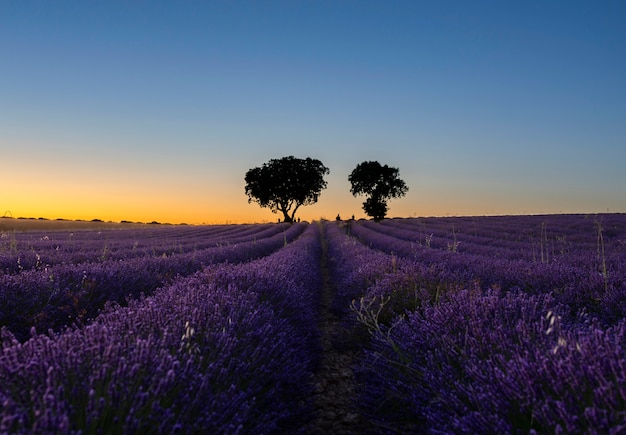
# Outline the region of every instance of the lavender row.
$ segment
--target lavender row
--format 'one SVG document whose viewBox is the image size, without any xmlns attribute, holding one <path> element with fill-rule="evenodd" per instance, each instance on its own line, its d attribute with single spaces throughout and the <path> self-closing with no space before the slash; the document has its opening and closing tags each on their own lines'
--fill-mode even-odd
<svg viewBox="0 0 626 435">
<path fill-rule="evenodd" d="M 433 233 L 443 237 L 452 237 L 454 232 L 463 235 L 489 239 L 505 245 L 510 242 L 517 242 L 526 243 L 533 236 L 539 236 L 542 228 L 557 238 L 564 236 L 576 243 L 586 240 L 589 233 L 594 234 L 599 224 L 611 239 L 618 232 L 623 233 L 626 223 L 626 215 L 616 213 L 610 214 L 583 215 L 579 214 L 543 215 L 509 216 L 453 217 L 414 218 L 385 220 L 381 223 L 388 226 L 410 229 L 424 236 Z"/>
<path fill-rule="evenodd" d="M 340 230 L 338 226 L 332 223 L 324 224 L 325 237 L 328 244 L 327 249 L 329 273 L 335 289 L 335 295 L 331 307 L 336 314 L 343 315 L 349 310 L 352 300 L 357 299 L 363 295 L 365 289 L 374 284 L 379 277 L 397 267 L 396 259 L 387 254 L 370 249 L 363 245 Z"/>
<path fill-rule="evenodd" d="M 354 316 L 369 330 L 371 341 L 364 341 L 364 356 L 357 370 L 362 390 L 356 401 L 375 427 L 382 433 L 481 433 L 487 428 L 497 433 L 540 432 L 563 432 L 620 433 L 626 430 L 626 324 L 623 318 L 611 327 L 604 327 L 583 309 L 572 320 L 569 306 L 565 306 L 549 293 L 531 295 L 519 291 L 485 290 L 473 284 L 464 289 L 441 270 L 369 249 L 337 236 L 329 225 L 329 252 L 333 251 L 343 267 L 335 268 L 344 286 L 353 287 L 352 294 L 361 292 L 362 298 L 353 301 Z M 369 276 L 358 271 L 369 267 L 376 271 Z M 392 266 L 377 268 L 381 261 Z M 563 322 L 567 314 L 571 321 Z"/>
<path fill-rule="evenodd" d="M 570 307 L 570 317 L 584 308 L 607 324 L 612 324 L 626 315 L 626 270 L 623 266 L 626 262 L 626 254 L 619 252 L 608 258 L 599 256 L 596 250 L 580 251 L 576 258 L 586 258 L 586 260 L 577 262 L 558 261 L 546 263 L 537 263 L 524 260 L 512 260 L 489 255 L 490 249 L 486 247 L 481 255 L 444 250 L 430 249 L 416 246 L 411 242 L 388 236 L 378 231 L 374 232 L 362 225 L 353 225 L 350 232 L 373 248 L 397 255 L 413 263 L 415 268 L 427 270 L 430 276 L 440 276 L 439 281 L 452 283 L 460 287 L 470 288 L 477 284 L 483 289 L 494 288 L 501 288 L 505 290 L 520 290 L 530 293 L 539 294 L 553 292 L 560 302 Z"/>
<path fill-rule="evenodd" d="M 73 264 L 59 265 L 50 269 L 28 271 L 17 275 L 0 275 L 0 326 L 6 326 L 21 340 L 26 339 L 32 326 L 41 331 L 60 328 L 76 322 L 83 323 L 94 317 L 106 302 L 122 303 L 128 298 L 137 298 L 141 293 L 148 294 L 179 276 L 187 276 L 210 264 L 222 262 L 236 263 L 268 255 L 298 237 L 306 229 L 306 224 L 295 224 L 285 231 L 264 239 L 217 247 L 164 257 L 142 257 L 121 261 L 109 261 L 98 263 Z"/>
<path fill-rule="evenodd" d="M 621 260 L 626 250 L 626 216 L 615 214 L 596 216 L 572 215 L 495 217 L 397 219 L 384 221 L 379 224 L 371 222 L 358 222 L 370 230 L 413 243 L 415 249 L 423 247 L 513 259 L 521 259 L 537 262 L 566 261 L 570 264 L 577 261 L 575 257 L 578 252 L 596 251 L 600 248 L 598 238 L 601 233 L 606 256 L 621 254 Z"/>
<path fill-rule="evenodd" d="M 41 269 L 59 264 L 73 264 L 111 260 L 124 260 L 137 257 L 179 254 L 223 245 L 243 242 L 266 238 L 285 230 L 287 226 L 283 225 L 268 224 L 264 225 L 239 225 L 208 227 L 190 230 L 185 227 L 134 230 L 128 229 L 116 230 L 69 232 L 48 232 L 43 235 L 27 232 L 19 234 L 19 240 L 14 240 L 15 234 L 6 237 L 4 249 L 0 249 L 0 271 L 6 274 L 14 274 L 34 269 Z"/>
<path fill-rule="evenodd" d="M 208 238 L 232 231 L 231 226 L 178 227 L 170 226 L 144 226 L 138 227 L 114 227 L 98 230 L 63 230 L 8 232 L 1 233 L 0 251 L 4 254 L 18 254 L 30 252 L 36 252 L 42 255 L 53 255 L 65 252 L 69 253 L 78 251 L 87 252 L 102 252 L 105 247 L 110 250 L 133 248 L 149 250 L 170 250 L 180 245 Z M 233 226 L 239 231 L 245 231 L 244 226 Z"/>
<path fill-rule="evenodd" d="M 272 433 L 293 431 L 309 418 L 307 401 L 310 391 L 309 380 L 319 348 L 315 317 L 319 294 L 321 249 L 318 226 L 310 225 L 305 233 L 292 244 L 263 259 L 238 265 L 212 267 L 191 277 L 179 279 L 150 297 L 132 301 L 124 308 L 110 309 L 86 327 L 51 336 L 37 335 L 22 345 L 3 329 L 3 349 L 0 359 L 0 432 L 21 433 L 175 433 Z"/>
<path fill-rule="evenodd" d="M 622 433 L 626 428 L 626 324 L 624 319 L 606 330 L 583 314 L 575 326 L 562 327 L 558 304 L 550 295 L 529 295 L 518 292 L 503 293 L 474 289 L 448 293 L 436 304 L 427 304 L 386 325 L 377 322 L 376 310 L 360 312 L 369 321 L 373 338 L 359 371 L 365 386 L 361 400 L 373 420 L 387 429 L 400 432 L 479 433 L 487 428 L 495 433 Z"/>
</svg>

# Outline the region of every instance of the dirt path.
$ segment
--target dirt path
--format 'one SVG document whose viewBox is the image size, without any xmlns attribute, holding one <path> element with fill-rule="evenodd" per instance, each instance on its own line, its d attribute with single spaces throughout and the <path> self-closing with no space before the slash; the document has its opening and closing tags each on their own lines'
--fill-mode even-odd
<svg viewBox="0 0 626 435">
<path fill-rule="evenodd" d="M 321 264 L 323 279 L 322 302 L 320 312 L 320 325 L 322 348 L 321 364 L 313 379 L 315 390 L 313 400 L 315 411 L 315 419 L 304 431 L 308 434 L 354 434 L 367 433 L 364 420 L 356 410 L 353 402 L 357 394 L 355 381 L 352 367 L 357 357 L 356 351 L 340 344 L 349 341 L 348 333 L 342 325 L 342 320 L 331 310 L 331 306 L 335 292 L 328 268 L 327 261 L 327 242 L 322 228 L 322 244 L 323 250 Z"/>
</svg>

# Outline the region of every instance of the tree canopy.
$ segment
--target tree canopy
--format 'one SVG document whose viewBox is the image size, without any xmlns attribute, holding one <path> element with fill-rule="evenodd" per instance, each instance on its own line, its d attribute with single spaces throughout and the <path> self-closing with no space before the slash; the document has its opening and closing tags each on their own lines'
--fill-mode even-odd
<svg viewBox="0 0 626 435">
<path fill-rule="evenodd" d="M 405 182 L 399 178 L 399 169 L 383 165 L 376 161 L 366 161 L 357 165 L 350 175 L 349 180 L 351 184 L 351 192 L 353 196 L 362 195 L 366 195 L 367 199 L 363 204 L 363 209 L 367 215 L 377 220 L 382 220 L 386 215 L 388 208 L 387 202 L 392 198 L 398 198 L 404 196 L 408 190 Z"/>
<path fill-rule="evenodd" d="M 323 165 L 321 161 L 309 158 L 303 159 L 289 156 L 278 159 L 273 159 L 259 167 L 248 170 L 245 176 L 246 185 L 245 190 L 249 203 L 254 202 L 258 203 L 261 207 L 268 208 L 274 213 L 283 212 L 284 222 L 293 222 L 297 209 L 303 205 L 310 205 L 316 203 L 321 191 L 328 185 L 323 176 L 329 173 L 329 169 Z"/>
</svg>

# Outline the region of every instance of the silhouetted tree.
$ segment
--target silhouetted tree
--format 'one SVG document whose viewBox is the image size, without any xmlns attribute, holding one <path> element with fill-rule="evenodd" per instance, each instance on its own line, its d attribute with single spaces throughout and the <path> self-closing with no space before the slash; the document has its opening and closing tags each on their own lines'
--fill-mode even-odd
<svg viewBox="0 0 626 435">
<path fill-rule="evenodd" d="M 248 202 L 256 202 L 262 207 L 268 207 L 274 213 L 283 212 L 285 222 L 293 222 L 296 211 L 301 205 L 310 205 L 316 203 L 321 191 L 328 185 L 323 176 L 329 173 L 329 169 L 323 165 L 320 160 L 308 158 L 302 159 L 290 156 L 279 159 L 273 159 L 259 167 L 251 169 L 246 173 L 245 178 L 246 183 L 245 192 L 248 197 Z"/>
<path fill-rule="evenodd" d="M 404 196 L 408 190 L 408 188 L 403 180 L 399 178 L 399 169 L 383 165 L 376 161 L 366 161 L 357 165 L 350 175 L 349 180 L 351 184 L 351 192 L 354 196 L 361 195 L 369 196 L 363 204 L 363 209 L 367 215 L 378 221 L 384 219 L 388 209 L 387 201 L 392 198 L 398 198 Z"/>
</svg>

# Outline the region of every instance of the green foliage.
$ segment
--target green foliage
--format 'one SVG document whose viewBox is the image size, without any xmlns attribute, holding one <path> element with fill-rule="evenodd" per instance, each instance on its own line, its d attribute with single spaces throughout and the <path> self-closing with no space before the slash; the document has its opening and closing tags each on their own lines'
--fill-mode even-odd
<svg viewBox="0 0 626 435">
<path fill-rule="evenodd" d="M 377 220 L 382 220 L 386 215 L 388 208 L 387 201 L 392 198 L 398 198 L 404 196 L 408 190 L 405 182 L 399 178 L 399 169 L 386 165 L 382 165 L 376 161 L 366 161 L 357 165 L 348 178 L 351 184 L 351 192 L 354 196 L 361 195 L 366 195 L 367 199 L 363 204 L 363 209 L 367 215 Z"/>
<path fill-rule="evenodd" d="M 329 169 L 323 165 L 320 160 L 308 158 L 302 159 L 290 156 L 279 159 L 273 159 L 259 167 L 251 169 L 246 173 L 245 178 L 246 183 L 245 192 L 248 197 L 248 202 L 257 202 L 260 206 L 269 208 L 274 213 L 283 212 L 285 222 L 293 222 L 296 211 L 301 205 L 310 205 L 316 203 L 321 191 L 328 185 L 323 176 L 329 173 Z"/>
</svg>

